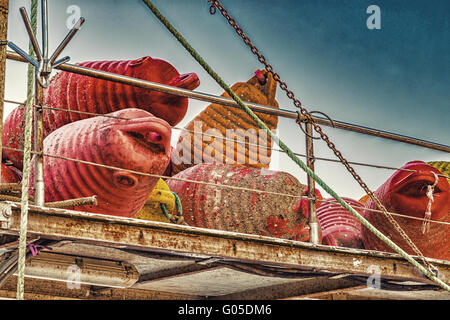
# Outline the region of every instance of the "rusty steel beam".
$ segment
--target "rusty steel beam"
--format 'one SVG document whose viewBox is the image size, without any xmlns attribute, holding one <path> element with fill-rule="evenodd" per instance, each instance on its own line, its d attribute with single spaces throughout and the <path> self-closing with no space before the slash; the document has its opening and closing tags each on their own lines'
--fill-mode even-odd
<svg viewBox="0 0 450 320">
<path fill-rule="evenodd" d="M 27 261 L 25 273 L 25 277 L 37 278 L 65 282 L 71 287 L 77 287 L 82 284 L 120 288 L 127 288 L 132 286 L 139 278 L 139 274 L 135 267 L 131 264 L 119 261 L 113 261 L 89 258 L 87 257 L 78 257 L 61 254 L 56 254 L 51 252 L 40 252 L 38 255 Z"/>
<path fill-rule="evenodd" d="M 344 279 L 331 279 L 326 276 L 317 277 L 304 279 L 293 283 L 286 283 L 278 285 L 274 285 L 267 287 L 253 289 L 241 292 L 234 293 L 221 296 L 211 297 L 209 298 L 213 300 L 263 300 L 286 299 L 303 295 L 318 294 L 338 289 L 343 290 L 347 290 L 357 288 L 363 288 L 366 286 L 360 286 L 358 282 Z"/>
<path fill-rule="evenodd" d="M 85 243 L 146 251 L 161 252 L 188 256 L 194 258 L 220 257 L 237 261 L 293 267 L 320 272 L 343 273 L 358 275 L 371 275 L 370 270 L 376 265 L 381 271 L 381 277 L 387 279 L 410 280 L 433 284 L 417 271 L 412 265 L 397 254 L 346 248 L 333 247 L 289 240 L 246 234 L 207 229 L 150 221 L 74 211 L 70 210 L 30 206 L 28 222 L 30 235 L 38 236 L 42 239 L 51 239 L 58 240 L 65 239 Z M 18 234 L 20 227 L 20 203 L 4 202 L 0 220 L 0 233 Z M 445 282 L 450 282 L 450 261 L 429 259 L 439 270 L 439 277 Z"/>
<path fill-rule="evenodd" d="M 104 80 L 116 82 L 176 95 L 192 98 L 197 100 L 215 103 L 236 108 L 239 108 L 238 104 L 232 99 L 212 95 L 156 83 L 97 70 L 79 66 L 73 64 L 65 63 L 54 68 L 64 71 L 93 77 Z M 383 138 L 445 152 L 450 152 L 450 146 L 389 132 L 348 123 L 336 120 L 331 121 L 325 118 L 316 117 L 312 117 L 317 124 L 321 125 L 330 126 L 340 129 Z M 298 115 L 296 111 L 276 108 L 248 102 L 245 102 L 252 111 L 275 115 L 286 118 L 297 119 Z M 28 62 L 18 54 L 7 52 L 7 58 L 13 60 L 23 62 Z M 300 120 L 304 120 L 301 116 Z"/>
</svg>

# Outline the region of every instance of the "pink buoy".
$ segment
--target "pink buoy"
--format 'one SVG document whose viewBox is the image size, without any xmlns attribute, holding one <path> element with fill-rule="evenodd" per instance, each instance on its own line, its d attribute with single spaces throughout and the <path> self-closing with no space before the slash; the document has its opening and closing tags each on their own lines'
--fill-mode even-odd
<svg viewBox="0 0 450 320">
<path fill-rule="evenodd" d="M 50 202 L 66 200 L 97 195 L 98 205 L 94 206 L 85 205 L 73 208 L 77 210 L 119 216 L 134 217 L 143 206 L 158 181 L 158 177 L 145 176 L 127 170 L 160 175 L 166 170 L 170 160 L 170 149 L 171 127 L 166 121 L 155 117 L 146 111 L 139 109 L 124 109 L 108 115 L 127 119 L 114 119 L 100 116 L 74 122 L 66 125 L 56 130 L 46 137 L 44 141 L 44 153 L 51 155 L 86 161 L 123 169 L 119 170 L 47 156 L 44 163 L 45 202 Z M 34 179 L 34 160 L 33 162 L 30 180 Z"/>
<path fill-rule="evenodd" d="M 180 122 L 186 114 L 188 105 L 188 98 L 146 89 L 68 72 L 59 72 L 52 79 L 48 88 L 44 89 L 43 96 L 43 103 L 44 107 L 100 114 L 105 114 L 128 108 L 137 108 L 145 110 L 157 117 L 163 119 L 173 126 Z M 199 86 L 200 82 L 195 73 L 181 74 L 170 64 L 164 60 L 152 58 L 148 56 L 135 60 L 105 61 L 95 61 L 79 63 L 80 66 L 144 80 L 192 90 Z M 22 150 L 24 145 L 23 141 L 24 117 L 24 106 L 19 106 L 11 112 L 5 120 L 2 139 L 4 146 Z M 90 115 L 44 108 L 43 117 L 44 137 L 66 124 L 91 117 Z M 22 169 L 23 152 L 3 149 L 3 158 L 11 161 L 17 168 Z"/>
</svg>

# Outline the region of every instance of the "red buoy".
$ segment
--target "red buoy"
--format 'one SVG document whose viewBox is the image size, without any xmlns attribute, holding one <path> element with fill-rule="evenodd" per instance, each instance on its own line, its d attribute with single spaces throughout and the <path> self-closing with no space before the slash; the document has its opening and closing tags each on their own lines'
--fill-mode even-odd
<svg viewBox="0 0 450 320">
<path fill-rule="evenodd" d="M 182 204 L 184 220 L 190 225 L 199 227 L 262 235 L 305 241 L 309 239 L 309 228 L 303 219 L 292 209 L 300 198 L 304 186 L 293 176 L 287 173 L 265 169 L 232 165 L 202 163 L 189 168 L 175 175 L 167 180 L 167 184 L 172 191 L 178 194 Z M 270 193 L 259 193 L 251 190 L 266 191 Z M 228 186 L 237 188 L 222 187 L 218 185 Z M 174 180 L 176 178 L 190 181 Z"/>
<path fill-rule="evenodd" d="M 125 170 L 118 170 L 46 156 L 44 164 L 45 201 L 50 202 L 66 200 L 97 195 L 98 205 L 94 206 L 84 205 L 73 209 L 77 210 L 119 216 L 134 217 L 143 206 L 159 178 L 133 173 L 126 170 L 160 175 L 165 171 L 170 160 L 170 149 L 171 127 L 166 121 L 155 117 L 146 111 L 139 109 L 125 109 L 108 114 L 125 119 L 114 119 L 100 116 L 74 122 L 66 125 L 56 130 L 46 137 L 44 141 L 44 154 L 59 156 L 120 168 Z M 30 180 L 34 179 L 34 160 L 33 162 Z M 29 193 L 34 194 L 32 188 Z"/>
<path fill-rule="evenodd" d="M 381 186 L 376 190 L 375 195 L 386 208 L 390 212 L 401 214 L 410 217 L 392 216 L 418 248 L 424 256 L 439 259 L 450 260 L 450 226 L 435 222 L 450 222 L 450 187 L 446 178 L 437 175 L 442 173 L 437 169 L 421 161 L 411 161 L 401 168 L 409 171 L 398 170 Z M 380 231 L 387 236 L 409 254 L 417 255 L 410 246 L 382 213 L 365 210 L 364 217 Z M 394 251 L 364 226 L 362 232 L 365 249 L 393 252 Z M 433 200 L 431 204 L 431 213 L 429 225 L 429 230 L 423 230 L 425 221 L 411 218 L 424 219 L 430 200 L 427 194 L 428 186 L 433 186 Z M 364 207 L 368 209 L 378 209 L 377 205 L 370 198 Z"/>
<path fill-rule="evenodd" d="M 3 163 L 1 163 L 2 168 L 1 173 L 1 182 L 4 183 L 19 183 L 21 180 L 22 175 L 21 174 L 17 169 L 11 166 L 8 166 Z"/>
<path fill-rule="evenodd" d="M 137 108 L 146 110 L 155 116 L 163 119 L 173 126 L 180 122 L 186 114 L 188 103 L 188 98 L 132 86 L 67 72 L 59 72 L 52 79 L 48 88 L 44 89 L 43 96 L 43 106 L 53 108 L 101 114 L 105 114 L 127 108 Z M 164 60 L 151 58 L 147 56 L 136 60 L 102 61 L 82 62 L 79 66 L 100 70 L 117 74 L 192 90 L 200 84 L 198 77 L 195 73 L 181 74 L 170 64 Z M 19 106 L 11 112 L 5 120 L 3 132 L 3 145 L 12 148 L 23 149 L 24 106 Z M 44 137 L 66 124 L 91 117 L 92 116 L 73 112 L 44 109 L 43 114 Z M 3 158 L 11 161 L 17 168 L 22 169 L 22 162 L 23 154 L 20 152 L 4 149 Z"/>
<path fill-rule="evenodd" d="M 317 210 L 317 217 L 321 225 L 323 239 L 322 244 L 333 246 L 339 246 L 353 248 L 364 248 L 361 232 L 361 223 L 349 212 L 338 203 L 334 198 L 326 199 Z M 357 207 L 364 208 L 363 204 L 358 201 L 344 197 L 343 200 L 353 207 Z M 355 208 L 355 210 L 362 214 L 362 209 Z"/>
</svg>

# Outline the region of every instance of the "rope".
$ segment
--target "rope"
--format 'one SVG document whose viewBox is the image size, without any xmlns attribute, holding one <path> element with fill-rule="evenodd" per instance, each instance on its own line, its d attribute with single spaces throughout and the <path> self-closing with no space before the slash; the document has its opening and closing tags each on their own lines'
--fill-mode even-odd
<svg viewBox="0 0 450 320">
<path fill-rule="evenodd" d="M 44 153 L 43 156 L 55 158 L 63 160 L 71 161 L 84 164 L 96 166 L 108 169 L 117 170 L 123 171 L 135 174 L 157 178 L 167 179 L 185 182 L 187 182 L 208 185 L 216 187 L 226 188 L 236 190 L 247 191 L 262 194 L 269 194 L 293 198 L 302 198 L 302 196 L 295 195 L 276 192 L 263 190 L 253 189 L 248 188 L 229 185 L 225 185 L 208 182 L 194 180 L 175 177 L 161 175 L 149 173 L 141 172 L 129 169 L 116 167 L 98 163 L 63 156 L 55 155 Z M 2 147 L 8 150 L 22 152 L 22 150 L 16 148 L 8 147 Z M 39 152 L 31 151 L 32 154 L 37 154 Z"/>
<path fill-rule="evenodd" d="M 23 160 L 23 173 L 22 184 L 21 207 L 21 215 L 19 239 L 18 275 L 17 284 L 17 300 L 24 300 L 24 277 L 26 257 L 26 242 L 28 210 L 28 195 L 30 170 L 31 150 L 33 103 L 33 89 L 35 73 L 34 72 L 34 67 L 30 64 L 28 64 L 27 79 L 27 94 L 25 116 L 25 138 Z M 31 0 L 31 26 L 34 34 L 36 35 L 37 17 L 37 0 Z M 34 57 L 34 50 L 30 40 L 29 47 L 29 52 L 30 56 Z"/>
<path fill-rule="evenodd" d="M 141 175 L 164 179 L 168 179 L 197 184 L 201 184 L 213 186 L 221 188 L 252 192 L 260 194 L 269 194 L 286 197 L 293 198 L 312 200 L 314 198 L 310 198 L 307 196 L 301 196 L 275 192 L 256 189 L 211 183 L 207 182 L 174 177 L 155 174 L 146 173 L 123 168 L 120 168 L 111 166 L 77 159 L 54 155 L 48 154 L 44 154 L 44 156 L 49 157 L 58 158 L 63 160 L 86 164 L 105 168 L 113 170 L 119 170 Z M 393 212 L 387 212 L 390 214 L 401 217 L 417 220 L 424 221 L 428 221 L 423 218 L 413 217 Z M 383 211 L 376 209 L 371 209 L 363 207 L 355 206 L 351 207 L 355 209 L 360 209 L 373 212 L 383 213 Z M 429 223 L 434 223 L 446 225 L 450 225 L 450 222 L 431 220 L 430 219 Z M 2 147 L 5 149 L 15 151 L 23 152 L 24 151 L 16 148 L 8 147 Z M 333 204 L 335 203 L 324 199 L 320 200 L 318 199 L 314 199 L 315 200 L 319 202 L 329 203 Z M 31 154 L 37 154 L 37 152 L 32 151 Z M 31 201 L 33 199 L 30 195 Z M 46 207 L 49 203 L 46 203 Z"/>
<path fill-rule="evenodd" d="M 180 199 L 176 193 L 172 191 L 170 192 L 175 196 L 176 214 L 175 216 L 167 212 L 167 208 L 165 204 L 163 203 L 160 204 L 161 209 L 165 217 L 173 223 L 187 225 L 187 224 L 184 220 L 183 216 L 182 207 Z"/>
<path fill-rule="evenodd" d="M 435 181 L 432 185 L 428 185 L 426 195 L 429 199 L 427 206 L 426 213 L 425 211 L 425 216 L 422 229 L 422 233 L 424 234 L 429 231 L 430 226 L 429 222 L 431 221 L 431 208 L 434 201 L 433 192 L 434 194 L 434 189 L 438 182 L 438 176 L 433 171 L 433 173 L 435 177 Z"/>
<path fill-rule="evenodd" d="M 218 136 L 202 132 L 198 132 L 184 128 L 173 126 L 172 129 L 178 130 L 210 137 L 223 139 L 223 140 L 245 145 L 258 147 L 260 148 L 277 152 L 285 153 L 283 150 L 242 141 L 230 139 L 222 136 Z M 53 107 L 47 107 L 45 106 L 41 108 L 50 110 L 70 112 L 83 115 L 96 116 L 100 116 L 115 119 L 125 120 L 129 120 L 128 118 L 110 115 L 76 110 L 65 109 Z M 349 165 L 350 164 L 369 167 L 381 169 L 393 170 L 397 170 L 409 172 L 416 172 L 416 170 L 395 167 L 380 165 L 371 164 L 358 162 L 348 161 Z M 333 162 L 340 163 L 340 160 L 333 159 L 321 157 L 313 157 L 314 160 Z M 24 103 L 5 99 L 4 102 L 11 103 L 21 105 L 25 105 Z M 297 156 L 305 157 L 307 155 L 296 152 L 293 153 Z M 450 176 L 443 174 L 437 174 L 438 176 L 450 179 Z M 40 107 L 35 105 L 34 105 L 34 107 Z"/>
<path fill-rule="evenodd" d="M 281 149 L 285 151 L 290 158 L 322 187 L 322 188 L 340 203 L 343 207 L 349 211 L 365 226 L 378 237 L 407 260 L 424 274 L 443 288 L 450 292 L 450 286 L 445 283 L 429 270 L 425 268 L 391 240 L 380 232 L 349 205 L 337 194 L 303 162 L 297 157 L 293 153 L 279 138 L 274 135 L 271 131 L 248 106 L 243 103 L 243 102 L 206 62 L 184 38 L 170 23 L 149 0 L 142 0 L 153 13 L 176 38 L 183 46 L 196 60 L 204 69 L 238 104 L 258 125 L 262 129 L 278 144 Z"/>
</svg>

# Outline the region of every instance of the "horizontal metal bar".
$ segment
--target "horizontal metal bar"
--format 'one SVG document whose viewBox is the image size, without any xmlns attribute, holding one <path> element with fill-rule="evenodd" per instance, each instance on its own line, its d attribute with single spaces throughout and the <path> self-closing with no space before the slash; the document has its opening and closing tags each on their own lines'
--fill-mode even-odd
<svg viewBox="0 0 450 320">
<path fill-rule="evenodd" d="M 239 108 L 239 106 L 231 99 L 185 89 L 148 81 L 98 70 L 84 67 L 67 63 L 54 68 L 64 71 L 110 81 L 153 90 L 165 93 L 191 98 L 198 100 Z M 272 107 L 247 102 L 249 106 L 255 111 L 295 119 L 297 118 L 297 113 L 293 111 L 280 109 Z M 13 60 L 23 62 L 28 62 L 18 54 L 7 52 L 7 58 Z"/>
<path fill-rule="evenodd" d="M 320 272 L 340 272 L 365 275 L 370 274 L 370 267 L 376 264 L 382 271 L 381 277 L 388 279 L 407 279 L 427 283 L 431 282 L 416 271 L 414 267 L 397 254 L 355 249 L 334 247 L 255 235 L 192 227 L 144 220 L 110 216 L 62 209 L 38 207 L 30 205 L 28 217 L 28 234 L 45 239 L 65 239 L 90 244 L 147 251 L 186 254 L 200 258 L 221 257 L 236 261 L 260 263 L 283 266 L 292 266 Z M 18 234 L 20 227 L 20 203 L 3 202 L 12 208 L 7 222 L 1 222 L 0 233 Z M 450 262 L 441 260 L 429 259 L 439 270 L 439 277 L 446 282 L 450 281 Z"/>
<path fill-rule="evenodd" d="M 100 79 L 116 82 L 166 93 L 191 98 L 202 101 L 224 105 L 237 108 L 240 108 L 234 100 L 222 97 L 161 84 L 98 70 L 88 68 L 67 63 L 65 63 L 54 68 L 64 71 L 94 77 Z M 450 146 L 436 143 L 385 131 L 365 127 L 336 120 L 331 121 L 327 119 L 318 117 L 312 117 L 316 123 L 320 125 L 333 126 L 339 129 L 360 133 L 383 138 L 436 150 L 450 153 Z M 298 115 L 297 112 L 285 109 L 281 109 L 249 102 L 245 102 L 253 111 L 293 119 L 297 119 Z M 7 58 L 15 61 L 28 62 L 18 54 L 7 52 Z"/>
<path fill-rule="evenodd" d="M 415 145 L 427 148 L 450 153 L 450 146 L 445 145 L 420 139 L 416 138 L 389 132 L 381 130 L 357 125 L 337 120 L 333 120 L 335 128 L 369 135 L 401 142 Z M 327 119 L 322 118 L 318 117 L 313 117 L 315 122 L 321 125 L 331 126 L 331 122 Z"/>
<path fill-rule="evenodd" d="M 98 290 L 96 286 L 80 284 L 80 288 L 66 285 L 67 283 L 60 281 L 54 281 L 35 278 L 26 278 L 24 298 L 27 300 L 63 300 L 67 299 L 74 300 L 143 300 L 196 300 L 203 299 L 203 297 L 192 296 L 180 294 L 156 291 L 127 288 L 109 288 L 106 291 Z M 16 299 L 17 281 L 17 277 L 13 276 L 0 288 L 0 297 L 7 298 Z"/>
<path fill-rule="evenodd" d="M 138 281 L 139 274 L 136 268 L 131 264 L 121 261 L 112 261 L 89 258 L 90 257 L 79 257 L 49 252 L 40 252 L 37 256 L 27 262 L 25 276 L 28 277 L 44 279 L 56 281 L 64 281 L 77 286 L 83 284 L 111 287 L 120 288 L 128 288 Z M 77 280 L 74 276 L 75 271 L 79 277 Z"/>
</svg>

